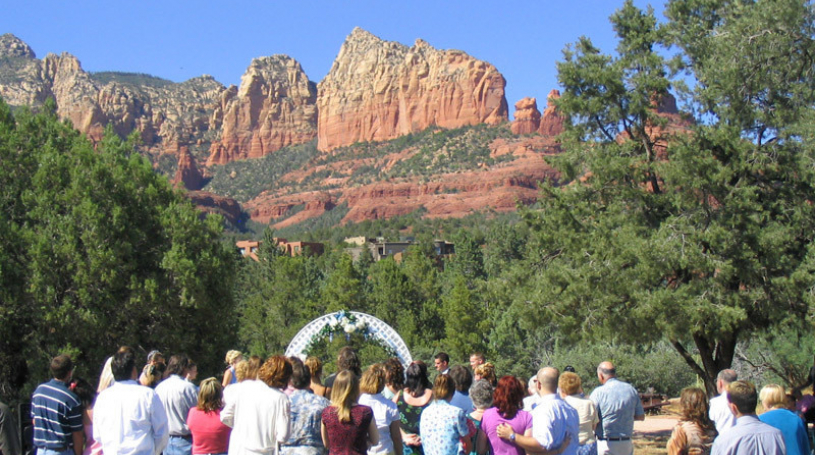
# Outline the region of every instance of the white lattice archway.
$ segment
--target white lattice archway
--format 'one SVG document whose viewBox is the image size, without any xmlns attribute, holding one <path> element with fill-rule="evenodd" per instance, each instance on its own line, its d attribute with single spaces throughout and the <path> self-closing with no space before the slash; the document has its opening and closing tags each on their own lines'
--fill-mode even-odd
<svg viewBox="0 0 815 455">
<path fill-rule="evenodd" d="M 357 324 L 363 323 L 368 336 L 375 338 L 391 348 L 406 369 L 412 361 L 412 357 L 404 341 L 393 328 L 383 321 L 366 313 L 341 311 L 322 316 L 310 322 L 297 333 L 290 343 L 286 351 L 285 356 L 295 356 L 305 359 L 305 349 L 314 338 L 324 333 L 325 326 L 336 327 L 345 316 L 351 315 Z"/>
</svg>

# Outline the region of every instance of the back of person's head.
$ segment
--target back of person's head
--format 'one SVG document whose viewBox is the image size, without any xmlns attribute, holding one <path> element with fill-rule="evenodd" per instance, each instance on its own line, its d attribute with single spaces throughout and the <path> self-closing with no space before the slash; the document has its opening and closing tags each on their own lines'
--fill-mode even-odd
<svg viewBox="0 0 815 455">
<path fill-rule="evenodd" d="M 436 400 L 444 400 L 449 401 L 453 396 L 455 392 L 455 385 L 453 381 L 448 374 L 441 374 L 436 377 L 433 388 L 433 393 Z"/>
<path fill-rule="evenodd" d="M 481 379 L 474 382 L 474 383 L 469 390 L 469 396 L 474 406 L 478 409 L 486 409 L 491 407 L 494 402 L 494 388 L 487 379 Z"/>
<path fill-rule="evenodd" d="M 200 382 L 198 397 L 197 409 L 208 413 L 220 410 L 223 406 L 223 387 L 218 379 L 214 377 L 210 377 Z"/>
<path fill-rule="evenodd" d="M 683 421 L 694 422 L 704 429 L 713 429 L 714 425 L 709 418 L 709 403 L 705 391 L 697 387 L 689 387 L 681 390 L 680 400 L 682 419 Z"/>
<path fill-rule="evenodd" d="M 315 379 L 320 379 L 322 373 L 323 365 L 319 358 L 314 356 L 310 356 L 305 360 L 305 364 L 309 371 L 311 377 Z"/>
<path fill-rule="evenodd" d="M 728 385 L 727 392 L 728 401 L 736 406 L 740 414 L 746 415 L 755 413 L 758 398 L 755 387 L 752 383 L 745 381 L 734 381 Z"/>
<path fill-rule="evenodd" d="M 462 393 L 467 393 L 472 385 L 473 379 L 471 372 L 465 367 L 457 365 L 450 368 L 449 374 L 454 381 L 456 390 Z"/>
<path fill-rule="evenodd" d="M 604 361 L 599 364 L 597 370 L 598 373 L 606 378 L 616 377 L 616 368 L 611 361 Z"/>
<path fill-rule="evenodd" d="M 345 346 L 339 351 L 337 361 L 338 371 L 349 370 L 359 377 L 361 374 L 361 363 L 355 350 L 349 346 Z"/>
<path fill-rule="evenodd" d="M 725 386 L 737 380 L 738 376 L 736 371 L 731 369 L 725 369 L 720 371 L 717 375 L 717 380 L 721 381 Z"/>
<path fill-rule="evenodd" d="M 100 393 L 111 385 L 114 381 L 113 374 L 112 375 L 111 365 L 113 358 L 112 356 L 107 358 L 102 370 L 99 380 L 97 389 L 97 393 Z"/>
<path fill-rule="evenodd" d="M 474 375 L 480 379 L 485 379 L 489 381 L 494 387 L 497 385 L 497 379 L 494 366 L 491 362 L 487 362 L 479 365 L 478 364 L 474 370 Z"/>
<path fill-rule="evenodd" d="M 560 388 L 561 392 L 567 395 L 573 395 L 578 394 L 581 390 L 582 385 L 581 378 L 576 373 L 572 372 L 563 372 L 560 376 L 558 383 L 558 387 Z"/>
<path fill-rule="evenodd" d="M 119 382 L 132 379 L 133 372 L 136 362 L 136 354 L 134 350 L 127 346 L 123 346 L 115 353 L 111 362 L 111 370 L 115 381 Z"/>
<path fill-rule="evenodd" d="M 148 353 L 147 358 L 147 363 L 164 363 L 164 355 L 158 350 L 153 350 Z"/>
<path fill-rule="evenodd" d="M 414 361 L 407 369 L 405 375 L 405 386 L 412 395 L 418 396 L 424 393 L 425 389 L 430 388 L 431 385 L 427 375 L 427 366 L 421 361 Z"/>
<path fill-rule="evenodd" d="M 166 372 L 166 376 L 175 375 L 183 376 L 188 368 L 189 362 L 189 358 L 185 355 L 181 354 L 177 354 L 170 357 L 167 367 Z"/>
<path fill-rule="evenodd" d="M 359 380 L 355 374 L 349 370 L 342 370 L 335 378 L 331 393 L 331 403 L 337 410 L 338 417 L 341 422 L 349 422 L 351 419 L 351 409 L 358 399 L 360 389 L 359 386 Z"/>
<path fill-rule="evenodd" d="M 386 380 L 386 384 L 390 386 L 395 390 L 400 390 L 404 388 L 405 380 L 405 370 L 401 362 L 398 358 L 392 357 L 387 360 L 384 365 Z"/>
<path fill-rule="evenodd" d="M 761 389 L 759 396 L 760 401 L 766 410 L 769 410 L 775 408 L 787 408 L 787 399 L 785 390 L 782 386 L 775 384 L 769 384 Z"/>
<path fill-rule="evenodd" d="M 311 380 L 311 376 L 310 372 L 303 362 L 297 357 L 293 356 L 288 358 L 288 360 L 291 364 L 292 370 L 291 383 L 294 388 L 302 390 L 302 389 L 306 389 L 310 386 Z"/>
<path fill-rule="evenodd" d="M 449 364 L 449 355 L 444 352 L 440 352 L 435 355 L 434 359 Z"/>
<path fill-rule="evenodd" d="M 237 382 L 241 382 L 245 380 L 247 376 L 247 372 L 249 367 L 249 362 L 245 360 L 242 360 L 235 365 L 235 375 Z"/>
<path fill-rule="evenodd" d="M 245 379 L 249 379 L 253 380 L 258 378 L 259 371 L 263 363 L 263 359 L 259 356 L 253 354 L 248 360 Z"/>
<path fill-rule="evenodd" d="M 385 382 L 385 370 L 382 364 L 375 364 L 370 366 L 364 371 L 360 380 L 360 392 L 373 395 L 380 393 L 384 390 Z"/>
<path fill-rule="evenodd" d="M 258 374 L 258 378 L 270 387 L 282 389 L 287 386 L 292 374 L 292 366 L 286 359 L 286 357 L 280 355 L 276 355 L 268 358 L 264 364 L 260 368 Z"/>
<path fill-rule="evenodd" d="M 73 363 L 71 357 L 65 354 L 61 354 L 53 358 L 50 363 L 50 372 L 53 378 L 59 380 L 63 381 L 69 378 L 73 370 Z"/>
<path fill-rule="evenodd" d="M 226 353 L 225 359 L 225 363 L 228 365 L 233 365 L 236 361 L 242 359 L 242 353 L 239 351 L 235 350 L 231 350 Z"/>
<path fill-rule="evenodd" d="M 557 392 L 559 376 L 559 370 L 552 367 L 545 367 L 540 369 L 537 376 L 538 378 L 538 383 L 541 391 L 548 394 Z"/>
<path fill-rule="evenodd" d="M 68 385 L 69 389 L 78 397 L 83 406 L 87 409 L 92 409 L 97 395 L 93 387 L 85 379 L 74 377 Z"/>
<path fill-rule="evenodd" d="M 499 381 L 494 393 L 494 404 L 503 418 L 510 419 L 514 418 L 518 411 L 523 408 L 523 400 L 525 392 L 523 383 L 514 376 L 503 376 Z"/>
</svg>

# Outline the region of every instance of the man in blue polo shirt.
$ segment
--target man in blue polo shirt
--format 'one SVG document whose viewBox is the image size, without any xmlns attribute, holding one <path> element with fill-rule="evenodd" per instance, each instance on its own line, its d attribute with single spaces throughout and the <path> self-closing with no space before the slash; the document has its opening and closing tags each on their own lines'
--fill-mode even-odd
<svg viewBox="0 0 815 455">
<path fill-rule="evenodd" d="M 591 401 L 595 404 L 600 421 L 595 430 L 597 438 L 597 447 L 598 455 L 633 455 L 633 444 L 631 440 L 635 420 L 644 420 L 645 416 L 642 404 L 637 391 L 631 385 L 616 378 L 616 369 L 612 362 L 601 362 L 597 369 L 598 380 L 602 385 L 594 389 L 590 396 Z"/>
<path fill-rule="evenodd" d="M 34 428 L 33 442 L 37 450 L 37 455 L 81 455 L 83 451 L 84 439 L 82 416 L 83 408 L 77 396 L 69 390 L 68 385 L 73 373 L 73 364 L 71 358 L 66 355 L 60 355 L 51 360 L 50 369 L 53 379 L 37 387 L 32 396 L 31 412 Z"/>
</svg>

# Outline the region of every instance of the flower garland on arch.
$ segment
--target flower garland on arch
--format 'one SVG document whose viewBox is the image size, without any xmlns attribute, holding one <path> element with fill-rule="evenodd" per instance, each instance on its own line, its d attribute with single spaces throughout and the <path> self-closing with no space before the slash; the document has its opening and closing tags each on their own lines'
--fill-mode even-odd
<svg viewBox="0 0 815 455">
<path fill-rule="evenodd" d="M 358 319 L 351 311 L 341 310 L 333 315 L 318 333 L 312 337 L 306 346 L 303 352 L 309 355 L 316 346 L 319 341 L 327 337 L 331 343 L 336 333 L 345 334 L 346 341 L 350 341 L 351 334 L 359 334 L 363 336 L 366 342 L 370 342 L 382 348 L 391 356 L 396 355 L 392 347 L 383 342 L 373 334 L 366 322 Z"/>
</svg>

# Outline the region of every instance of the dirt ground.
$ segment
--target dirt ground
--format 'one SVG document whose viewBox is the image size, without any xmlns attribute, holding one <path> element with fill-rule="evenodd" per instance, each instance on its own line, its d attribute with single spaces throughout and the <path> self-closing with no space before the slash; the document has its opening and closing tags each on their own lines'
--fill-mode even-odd
<svg viewBox="0 0 815 455">
<path fill-rule="evenodd" d="M 647 415 L 645 421 L 635 422 L 634 429 L 634 455 L 648 455 L 667 454 L 666 445 L 672 430 L 678 420 L 679 416 L 668 414 L 666 415 Z"/>
</svg>

